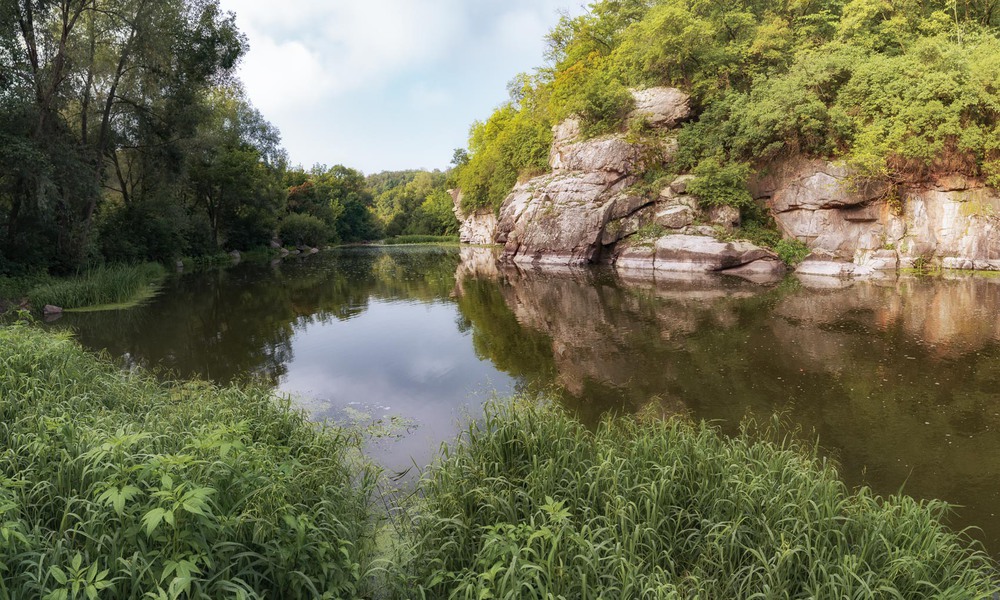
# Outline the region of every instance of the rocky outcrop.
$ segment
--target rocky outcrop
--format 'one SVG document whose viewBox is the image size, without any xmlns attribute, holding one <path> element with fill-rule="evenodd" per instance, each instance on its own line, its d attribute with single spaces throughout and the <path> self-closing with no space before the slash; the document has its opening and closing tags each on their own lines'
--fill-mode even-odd
<svg viewBox="0 0 1000 600">
<path fill-rule="evenodd" d="M 460 225 L 459 231 L 461 244 L 486 245 L 493 244 L 497 223 L 497 218 L 493 210 L 487 207 L 479 208 L 467 214 L 462 207 L 462 195 L 460 190 L 448 190 L 453 200 L 453 210 Z"/>
<path fill-rule="evenodd" d="M 702 210 L 696 198 L 686 193 L 691 176 L 680 177 L 661 191 L 637 190 L 634 185 L 643 169 L 672 161 L 677 148 L 669 133 L 638 141 L 622 133 L 581 140 L 580 122 L 570 118 L 554 127 L 549 160 L 552 173 L 518 184 L 501 206 L 495 239 L 504 246 L 504 258 L 517 263 L 570 265 L 609 262 L 619 268 L 690 272 L 728 272 L 742 269 L 751 277 L 784 272 L 776 255 L 745 242 L 719 242 L 716 235 L 739 224 L 739 212 L 733 209 Z M 669 130 L 690 116 L 689 96 L 673 88 L 653 88 L 634 92 L 636 106 L 629 118 L 643 118 L 650 127 Z"/>
<path fill-rule="evenodd" d="M 858 183 L 848 167 L 824 161 L 795 158 L 772 165 L 752 186 L 757 198 L 767 205 L 784 234 L 805 242 L 814 253 L 797 269 L 801 274 L 846 277 L 871 277 L 893 272 L 899 268 L 919 266 L 934 266 L 946 268 L 1000 270 L 1000 193 L 977 180 L 961 176 L 943 176 L 931 182 L 892 189 L 884 182 Z"/>
</svg>

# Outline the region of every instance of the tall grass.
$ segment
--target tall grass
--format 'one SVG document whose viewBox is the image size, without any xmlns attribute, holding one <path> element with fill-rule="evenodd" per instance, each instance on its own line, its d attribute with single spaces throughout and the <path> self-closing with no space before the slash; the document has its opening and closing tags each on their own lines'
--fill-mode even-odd
<svg viewBox="0 0 1000 600">
<path fill-rule="evenodd" d="M 389 245 L 418 244 L 458 244 L 460 240 L 458 236 L 412 235 L 400 235 L 384 240 L 382 244 Z"/>
<path fill-rule="evenodd" d="M 263 388 L 218 388 L 202 383 L 165 384 L 87 354 L 72 340 L 22 325 L 0 328 L 0 600 L 35 598 L 67 599 L 214 598 L 354 598 L 363 582 L 372 537 L 368 497 L 375 473 L 360 460 L 350 435 L 336 428 L 318 428 Z"/>
<path fill-rule="evenodd" d="M 728 439 L 709 427 L 674 421 L 623 419 L 605 423 L 593 433 L 557 409 L 522 403 L 488 405 L 483 423 L 471 425 L 464 440 L 448 450 L 422 482 L 423 498 L 412 511 L 412 539 L 401 544 L 397 597 L 473 599 L 484 598 L 733 598 L 990 598 L 997 588 L 991 563 L 965 536 L 948 531 L 941 521 L 948 507 L 938 502 L 919 502 L 902 495 L 880 500 L 865 488 L 851 494 L 834 469 L 809 448 L 790 442 L 755 441 L 751 435 Z"/>
<path fill-rule="evenodd" d="M 40 309 L 47 304 L 69 309 L 109 305 L 127 304 L 152 296 L 153 285 L 167 273 L 160 263 L 146 263 L 136 265 L 101 266 L 74 277 L 50 282 L 34 287 L 28 294 L 28 300 L 33 307 Z"/>
</svg>

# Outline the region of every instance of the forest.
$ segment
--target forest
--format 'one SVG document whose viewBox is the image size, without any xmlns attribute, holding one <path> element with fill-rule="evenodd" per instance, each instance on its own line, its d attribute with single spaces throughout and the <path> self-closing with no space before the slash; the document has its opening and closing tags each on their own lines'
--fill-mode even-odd
<svg viewBox="0 0 1000 600">
<path fill-rule="evenodd" d="M 0 276 L 47 272 L 65 274 L 107 263 L 174 260 L 266 246 L 277 236 L 285 245 L 350 243 L 403 234 L 454 234 L 456 227 L 442 172 L 380 173 L 367 179 L 361 172 L 341 165 L 304 168 L 290 164 L 278 131 L 250 102 L 235 72 L 249 44 L 236 26 L 234 15 L 221 10 L 216 0 L 17 0 L 0 4 Z"/>
</svg>

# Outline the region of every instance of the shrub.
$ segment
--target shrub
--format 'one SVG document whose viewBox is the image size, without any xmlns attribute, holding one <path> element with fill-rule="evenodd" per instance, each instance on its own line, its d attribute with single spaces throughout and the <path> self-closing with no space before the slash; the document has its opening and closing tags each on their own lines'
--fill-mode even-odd
<svg viewBox="0 0 1000 600">
<path fill-rule="evenodd" d="M 919 502 L 901 495 L 881 500 L 864 487 L 851 494 L 831 465 L 817 456 L 815 449 L 792 442 L 759 441 L 748 432 L 730 439 L 710 427 L 677 420 L 608 420 L 592 432 L 559 409 L 523 402 L 488 405 L 482 422 L 471 425 L 463 440 L 449 449 L 423 480 L 424 499 L 413 509 L 414 538 L 401 549 L 405 566 L 399 597 L 452 598 L 510 597 L 621 598 L 744 598 L 777 596 L 792 598 L 917 598 L 924 597 L 987 598 L 998 589 L 989 557 L 941 524 L 948 508 L 940 502 Z"/>
<path fill-rule="evenodd" d="M 278 227 L 278 235 L 285 244 L 296 245 L 319 246 L 329 241 L 330 234 L 329 227 L 320 219 L 309 214 L 291 213 L 284 218 Z"/>
<path fill-rule="evenodd" d="M 749 165 L 745 163 L 724 162 L 716 157 L 710 157 L 702 160 L 691 172 L 697 177 L 689 183 L 688 188 L 689 192 L 697 197 L 701 203 L 710 206 L 728 205 L 740 209 L 752 206 L 754 200 L 747 187 L 747 180 L 751 170 Z"/>
<path fill-rule="evenodd" d="M 497 110 L 485 123 L 477 123 L 471 128 L 469 146 L 472 154 L 468 163 L 459 167 L 456 182 L 463 192 L 463 209 L 470 210 L 486 206 L 498 209 L 517 181 L 522 172 L 542 173 L 548 169 L 549 147 L 552 139 L 551 124 L 544 113 L 532 110 L 530 106 L 516 107 L 510 103 Z"/>
<path fill-rule="evenodd" d="M 582 127 L 585 136 L 594 136 L 612 132 L 621 128 L 627 115 L 634 106 L 634 98 L 627 88 L 615 77 L 603 71 L 598 71 L 588 78 L 579 95 L 570 102 L 570 111 L 578 114 L 583 118 Z"/>
</svg>

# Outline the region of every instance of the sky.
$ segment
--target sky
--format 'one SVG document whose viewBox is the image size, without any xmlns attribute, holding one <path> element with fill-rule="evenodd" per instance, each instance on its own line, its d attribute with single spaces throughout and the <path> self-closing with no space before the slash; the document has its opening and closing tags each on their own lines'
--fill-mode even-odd
<svg viewBox="0 0 1000 600">
<path fill-rule="evenodd" d="M 278 127 L 292 163 L 305 166 L 343 164 L 369 174 L 385 170 L 447 168 L 455 149 L 466 146 L 469 128 L 474 120 L 485 120 L 507 97 L 506 86 L 516 75 L 544 65 L 545 35 L 558 20 L 560 10 L 581 14 L 585 0 L 219 0 L 225 10 L 236 12 L 238 26 L 248 37 L 250 49 L 239 69 L 250 100 L 272 124 Z"/>
</svg>

